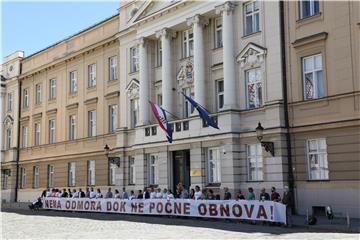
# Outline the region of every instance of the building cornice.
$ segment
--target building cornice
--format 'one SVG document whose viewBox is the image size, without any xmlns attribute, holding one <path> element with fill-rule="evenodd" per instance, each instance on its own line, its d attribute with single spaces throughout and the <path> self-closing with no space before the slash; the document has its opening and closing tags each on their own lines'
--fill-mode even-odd
<svg viewBox="0 0 360 240">
<path fill-rule="evenodd" d="M 292 43 L 293 47 L 297 48 L 298 47 L 315 42 L 315 41 L 326 40 L 328 35 L 328 33 L 326 32 L 321 32 L 316 34 L 304 37 L 296 40 Z"/>
</svg>

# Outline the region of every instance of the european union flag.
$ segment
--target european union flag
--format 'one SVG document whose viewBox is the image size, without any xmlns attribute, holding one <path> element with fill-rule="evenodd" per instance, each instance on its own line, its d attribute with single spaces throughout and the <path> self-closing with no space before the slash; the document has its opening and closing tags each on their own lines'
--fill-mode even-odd
<svg viewBox="0 0 360 240">
<path fill-rule="evenodd" d="M 182 93 L 186 99 L 190 102 L 193 107 L 196 108 L 199 113 L 199 116 L 210 126 L 214 128 L 219 129 L 218 125 L 217 124 L 209 115 L 204 108 L 189 96 L 187 96 L 183 93 Z"/>
</svg>

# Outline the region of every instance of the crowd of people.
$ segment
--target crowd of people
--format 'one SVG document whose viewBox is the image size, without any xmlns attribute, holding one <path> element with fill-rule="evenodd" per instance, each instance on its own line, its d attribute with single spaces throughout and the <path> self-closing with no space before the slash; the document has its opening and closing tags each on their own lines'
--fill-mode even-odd
<svg viewBox="0 0 360 240">
<path fill-rule="evenodd" d="M 237 191 L 234 199 L 226 186 L 224 189 L 224 194 L 222 199 L 220 194 L 215 194 L 213 190 L 209 188 L 201 189 L 198 185 L 188 191 L 185 185 L 179 183 L 176 188 L 176 190 L 173 194 L 172 190 L 164 188 L 165 189 L 151 187 L 147 187 L 142 190 L 138 190 L 136 194 L 132 189 L 129 194 L 124 187 L 120 193 L 116 188 L 113 193 L 110 187 L 104 196 L 100 189 L 88 188 L 84 191 L 80 188 L 77 190 L 65 189 L 61 190 L 57 189 L 48 189 L 43 191 L 41 197 L 73 198 L 106 198 L 129 199 L 129 200 L 136 199 L 182 199 L 205 200 L 233 200 L 231 199 L 240 200 L 251 200 L 270 201 L 281 202 L 287 205 L 291 205 L 291 195 L 286 187 L 282 199 L 278 192 L 277 192 L 275 187 L 271 187 L 271 194 L 267 193 L 264 187 L 257 198 L 252 187 L 249 187 L 247 193 L 243 194 L 241 190 Z"/>
</svg>

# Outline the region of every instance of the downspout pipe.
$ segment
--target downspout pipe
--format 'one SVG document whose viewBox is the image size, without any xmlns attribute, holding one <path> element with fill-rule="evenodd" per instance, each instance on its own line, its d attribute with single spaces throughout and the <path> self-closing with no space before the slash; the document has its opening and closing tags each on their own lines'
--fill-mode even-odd
<svg viewBox="0 0 360 240">
<path fill-rule="evenodd" d="M 282 76 L 282 83 L 284 107 L 283 106 L 284 112 L 284 117 L 286 133 L 285 132 L 286 138 L 287 152 L 288 174 L 288 178 L 289 190 L 291 194 L 292 204 L 291 203 L 292 208 L 292 212 L 295 213 L 294 189 L 295 188 L 292 161 L 291 137 L 290 132 L 289 116 L 288 107 L 287 83 L 286 66 L 286 53 L 285 30 L 285 22 L 284 5 L 284 1 L 282 0 L 279 2 L 280 14 L 280 18 L 281 50 L 281 54 Z"/>
<path fill-rule="evenodd" d="M 21 116 L 22 94 L 21 96 L 22 90 L 22 82 L 19 78 L 18 80 L 19 89 L 18 96 L 18 123 L 17 130 L 18 128 L 17 135 L 17 145 L 16 164 L 16 169 L 15 194 L 15 202 L 19 201 L 18 200 L 19 178 L 19 168 L 20 150 L 20 136 L 21 136 L 20 132 L 21 128 L 20 123 Z M 21 74 L 22 67 L 20 63 L 20 72 Z"/>
</svg>

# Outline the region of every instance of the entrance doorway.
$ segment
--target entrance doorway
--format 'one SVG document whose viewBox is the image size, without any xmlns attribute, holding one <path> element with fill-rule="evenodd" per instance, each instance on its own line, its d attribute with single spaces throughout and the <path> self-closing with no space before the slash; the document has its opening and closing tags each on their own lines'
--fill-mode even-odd
<svg viewBox="0 0 360 240">
<path fill-rule="evenodd" d="M 180 182 L 186 186 L 186 188 L 189 188 L 190 184 L 190 150 L 183 150 L 179 151 L 174 151 L 172 155 L 173 157 L 173 189 L 175 192 L 177 184 Z"/>
</svg>

